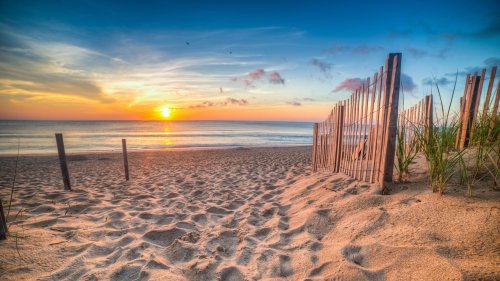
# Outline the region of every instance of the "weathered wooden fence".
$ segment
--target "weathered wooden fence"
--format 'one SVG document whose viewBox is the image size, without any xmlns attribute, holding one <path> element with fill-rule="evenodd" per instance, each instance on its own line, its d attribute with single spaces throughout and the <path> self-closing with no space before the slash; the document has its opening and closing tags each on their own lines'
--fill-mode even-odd
<svg viewBox="0 0 500 281">
<path fill-rule="evenodd" d="M 405 153 L 408 154 L 411 150 L 416 149 L 418 152 L 418 134 L 426 135 L 428 137 L 432 129 L 433 121 L 433 100 L 432 95 L 427 95 L 416 104 L 400 112 L 398 116 L 398 131 L 404 135 L 405 148 Z"/>
<path fill-rule="evenodd" d="M 472 75 L 467 73 L 463 97 L 460 98 L 460 113 L 459 115 L 460 125 L 458 130 L 455 144 L 457 148 L 462 149 L 468 146 L 470 141 L 473 137 L 476 123 L 479 113 L 478 113 L 482 93 L 483 85 L 486 75 L 486 69 L 483 69 L 480 76 L 477 72 Z M 496 95 L 493 104 L 492 111 L 489 113 L 490 103 L 493 100 L 491 96 L 496 76 L 497 66 L 493 66 L 491 70 L 482 112 L 481 120 L 483 121 L 487 120 L 488 114 L 491 114 L 490 125 L 490 131 L 492 128 L 496 121 L 498 110 L 500 95 L 500 79 L 499 79 L 496 91 Z"/>
<path fill-rule="evenodd" d="M 380 71 L 374 75 L 372 84 L 369 77 L 347 100 L 339 101 L 334 107 L 328 118 L 324 122 L 314 124 L 312 165 L 313 171 L 322 170 L 330 170 L 334 172 L 343 172 L 357 179 L 372 183 L 377 182 L 382 183 L 392 181 L 394 161 L 398 111 L 401 64 L 401 53 L 392 53 L 386 58 L 385 68 L 380 66 Z"/>
</svg>

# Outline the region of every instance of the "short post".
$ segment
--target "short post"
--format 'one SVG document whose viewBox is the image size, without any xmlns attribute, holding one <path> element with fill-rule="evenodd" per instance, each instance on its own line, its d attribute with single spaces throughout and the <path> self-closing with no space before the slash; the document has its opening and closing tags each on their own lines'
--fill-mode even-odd
<svg viewBox="0 0 500 281">
<path fill-rule="evenodd" d="M 0 200 L 0 240 L 4 240 L 7 238 L 7 234 L 8 230 L 5 215 L 1 199 Z"/>
<path fill-rule="evenodd" d="M 71 190 L 71 187 L 69 173 L 67 165 L 64 144 L 63 140 L 63 136 L 60 132 L 55 134 L 57 146 L 60 165 L 63 179 L 64 186 L 64 190 Z"/>
<path fill-rule="evenodd" d="M 128 159 L 127 154 L 126 139 L 122 139 L 122 143 L 123 157 L 124 163 L 125 177 L 126 181 L 129 181 L 129 176 Z"/>
</svg>

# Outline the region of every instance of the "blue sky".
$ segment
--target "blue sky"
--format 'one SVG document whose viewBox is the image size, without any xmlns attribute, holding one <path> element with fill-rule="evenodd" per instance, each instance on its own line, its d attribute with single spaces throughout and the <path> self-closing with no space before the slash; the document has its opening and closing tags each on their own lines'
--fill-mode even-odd
<svg viewBox="0 0 500 281">
<path fill-rule="evenodd" d="M 455 73 L 459 71 L 458 92 L 463 89 L 463 73 L 500 64 L 500 16 L 500 3 L 496 1 L 361 1 L 354 2 L 320 1 L 141 1 L 1 1 L 0 9 L 0 118 L 19 119 L 149 119 L 165 105 L 175 110 L 179 119 L 239 119 L 318 120 L 326 116 L 333 102 L 349 97 L 351 82 L 374 75 L 389 52 L 403 52 L 405 102 L 412 103 L 430 92 L 429 79 L 438 78 L 445 93 L 450 92 Z M 80 109 L 76 113 L 71 107 Z"/>
</svg>

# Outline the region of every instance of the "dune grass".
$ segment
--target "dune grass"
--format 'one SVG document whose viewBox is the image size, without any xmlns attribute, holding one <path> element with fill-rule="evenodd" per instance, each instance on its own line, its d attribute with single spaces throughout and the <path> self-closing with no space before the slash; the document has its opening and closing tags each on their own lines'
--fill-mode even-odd
<svg viewBox="0 0 500 281">
<path fill-rule="evenodd" d="M 435 86 L 437 90 L 441 112 L 441 116 L 430 126 L 426 124 L 423 131 L 416 130 L 415 133 L 419 141 L 422 152 L 426 155 L 429 173 L 429 181 L 433 191 L 443 195 L 445 191 L 448 183 L 454 174 L 460 171 L 462 179 L 464 176 L 463 171 L 465 171 L 463 158 L 464 150 L 455 150 L 454 146 L 458 129 L 460 126 L 457 116 L 450 116 L 451 105 L 454 97 L 458 75 L 458 73 L 455 82 L 448 107 L 446 110 L 439 87 L 435 81 Z"/>
<path fill-rule="evenodd" d="M 402 124 L 398 128 L 396 138 L 397 136 L 396 149 L 396 161 L 395 166 L 398 173 L 398 181 L 403 183 L 403 177 L 408 174 L 409 165 L 411 164 L 413 160 L 416 156 L 418 152 L 418 142 L 408 139 L 408 133 L 409 129 L 407 128 L 406 122 L 402 122 Z M 416 126 L 413 130 L 417 130 Z M 414 126 L 411 123 L 410 127 Z"/>
</svg>

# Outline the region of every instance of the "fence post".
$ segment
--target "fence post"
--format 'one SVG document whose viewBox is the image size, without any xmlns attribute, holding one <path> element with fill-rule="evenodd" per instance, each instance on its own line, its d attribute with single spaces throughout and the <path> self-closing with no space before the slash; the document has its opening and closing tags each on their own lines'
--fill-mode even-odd
<svg viewBox="0 0 500 281">
<path fill-rule="evenodd" d="M 427 140 L 427 143 L 431 141 L 433 126 L 433 97 L 432 95 L 428 95 L 426 96 L 425 97 L 426 111 L 425 120 L 425 136 Z"/>
<path fill-rule="evenodd" d="M 340 166 L 342 150 L 343 135 L 344 117 L 344 108 L 343 104 L 338 106 L 337 115 L 337 124 L 338 124 L 336 132 L 336 141 L 335 170 L 334 170 L 337 174 L 340 170 Z"/>
<path fill-rule="evenodd" d="M 383 176 L 378 179 L 383 189 L 383 193 L 386 191 L 385 182 L 392 182 L 395 153 L 395 144 L 397 129 L 397 122 L 399 98 L 400 79 L 401 69 L 401 53 L 392 53 L 388 55 L 389 64 L 387 70 L 387 77 L 386 81 L 389 82 L 386 86 L 386 90 L 391 92 L 387 93 L 389 96 L 388 105 L 386 113 L 387 117 L 385 131 L 385 136 L 383 139 L 383 159 L 381 167 L 381 175 Z"/>
<path fill-rule="evenodd" d="M 478 114 L 478 110 L 481 97 L 482 89 L 483 84 L 486 73 L 486 69 L 482 69 L 481 75 L 478 82 L 477 89 L 474 100 L 473 99 L 474 104 L 470 131 L 470 138 L 471 140 L 474 134 L 476 123 L 476 117 Z"/>
<path fill-rule="evenodd" d="M 488 110 L 489 110 L 489 105 L 491 94 L 493 88 L 496 72 L 497 66 L 493 66 L 491 70 L 490 76 L 490 80 L 488 86 L 487 92 L 484 103 L 482 117 L 482 118 L 483 123 L 486 119 Z"/>
<path fill-rule="evenodd" d="M 126 139 L 122 139 L 122 143 L 123 159 L 124 162 L 125 178 L 127 182 L 129 180 L 129 176 L 128 159 L 127 154 Z"/>
<path fill-rule="evenodd" d="M 64 187 L 65 190 L 71 190 L 71 187 L 69 173 L 66 158 L 64 145 L 63 136 L 60 132 L 55 134 L 57 146 L 60 165 L 63 179 Z"/>
<path fill-rule="evenodd" d="M 476 72 L 472 79 L 472 83 L 469 87 L 466 102 L 464 114 L 464 118 L 462 121 L 460 148 L 461 149 L 465 148 L 469 143 L 472 138 L 471 131 L 472 124 L 474 111 L 478 93 L 479 80 Z"/>
<path fill-rule="evenodd" d="M 463 97 L 460 98 L 460 113 L 459 118 L 460 118 L 458 130 L 456 138 L 456 142 L 455 146 L 457 149 L 461 147 L 462 130 L 463 130 L 465 114 L 465 110 L 467 101 L 467 97 L 470 85 L 469 80 L 470 82 L 470 74 L 467 74 L 466 79 L 466 83 L 465 84 Z"/>
<path fill-rule="evenodd" d="M 8 228 L 7 227 L 5 215 L 1 199 L 0 200 L 0 240 L 5 240 L 7 237 Z"/>
<path fill-rule="evenodd" d="M 313 160 L 313 172 L 315 172 L 317 171 L 318 163 L 318 137 L 319 123 L 315 123 L 314 125 L 313 134 Z"/>
<path fill-rule="evenodd" d="M 499 79 L 497 87 L 496 95 L 491 117 L 489 129 L 488 134 L 488 136 L 490 136 L 495 125 L 496 121 L 497 113 L 499 104 L 500 96 L 500 79 Z"/>
</svg>

